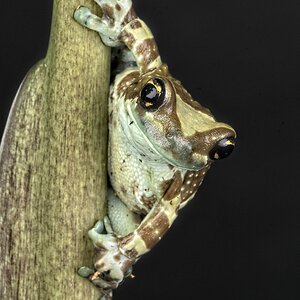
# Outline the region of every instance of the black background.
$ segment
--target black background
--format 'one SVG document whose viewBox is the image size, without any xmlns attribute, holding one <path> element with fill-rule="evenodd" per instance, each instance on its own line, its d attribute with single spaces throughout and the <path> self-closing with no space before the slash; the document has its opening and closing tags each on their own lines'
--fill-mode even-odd
<svg viewBox="0 0 300 300">
<path fill-rule="evenodd" d="M 134 2 L 138 15 L 146 21 L 156 37 L 163 60 L 168 64 L 173 75 L 181 80 L 194 97 L 211 109 L 217 119 L 230 123 L 238 133 L 237 148 L 231 157 L 214 165 L 194 200 L 182 211 L 172 228 L 160 243 L 147 255 L 138 262 L 135 268 L 136 279 L 127 282 L 115 292 L 115 299 L 152 299 L 251 300 L 300 300 L 299 275 L 299 256 L 300 248 L 298 215 L 299 217 L 299 123 L 298 110 L 300 98 L 299 76 L 300 62 L 300 1 L 235 0 L 185 1 L 159 0 Z M 45 55 L 50 27 L 52 0 L 6 1 L 1 2 L 0 21 L 0 59 L 1 73 L 0 132 L 2 133 L 11 102 L 19 84 L 29 68 L 39 59 Z"/>
</svg>

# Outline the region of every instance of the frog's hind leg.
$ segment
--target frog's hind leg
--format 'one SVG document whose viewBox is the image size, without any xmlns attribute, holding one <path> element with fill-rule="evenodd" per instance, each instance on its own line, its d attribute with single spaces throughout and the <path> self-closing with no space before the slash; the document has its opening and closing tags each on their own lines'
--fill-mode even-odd
<svg viewBox="0 0 300 300">
<path fill-rule="evenodd" d="M 141 222 L 141 217 L 128 209 L 126 205 L 117 197 L 111 189 L 109 189 L 108 194 L 108 216 L 113 230 L 115 234 L 122 236 L 126 235 L 133 232 L 139 225 Z M 105 226 L 106 228 L 106 223 Z"/>
</svg>

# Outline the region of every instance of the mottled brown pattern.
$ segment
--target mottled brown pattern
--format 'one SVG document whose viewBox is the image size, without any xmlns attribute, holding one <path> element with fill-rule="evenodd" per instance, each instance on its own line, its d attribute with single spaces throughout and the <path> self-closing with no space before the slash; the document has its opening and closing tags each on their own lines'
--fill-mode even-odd
<svg viewBox="0 0 300 300">
<path fill-rule="evenodd" d="M 172 152 L 173 157 L 187 166 L 192 167 L 197 160 L 193 155 L 197 153 L 204 156 L 207 156 L 212 147 L 215 145 L 216 139 L 221 139 L 235 134 L 230 129 L 223 127 L 215 128 L 201 132 L 197 132 L 193 135 L 187 137 L 182 130 L 182 126 L 177 114 L 176 105 L 176 100 L 181 101 L 176 99 L 176 95 L 174 91 L 170 92 L 167 101 L 163 108 L 155 112 L 156 119 L 160 120 L 164 127 L 164 131 L 161 135 L 166 139 L 165 145 L 170 145 L 170 152 Z M 177 85 L 176 92 L 181 97 L 186 97 L 181 100 L 199 108 L 198 109 L 205 113 L 209 114 L 211 113 L 199 104 L 191 99 L 189 99 L 190 95 L 185 91 L 183 87 L 179 88 Z M 195 122 L 201 122 L 201 118 L 200 120 L 195 120 Z"/>
<path fill-rule="evenodd" d="M 162 197 L 166 200 L 169 201 L 175 198 L 180 192 L 180 191 L 182 184 L 181 174 L 180 171 L 176 171 L 176 172 L 171 180 L 170 184 L 164 196 Z"/>
<path fill-rule="evenodd" d="M 207 155 L 211 145 L 207 145 L 206 133 L 202 133 L 202 139 L 198 140 L 198 136 L 186 136 L 182 130 L 181 124 L 177 114 L 176 101 L 180 101 L 176 97 L 176 92 L 173 87 L 173 83 L 169 79 L 169 77 L 164 77 L 159 74 L 158 70 L 156 70 L 148 74 L 138 83 L 136 88 L 137 92 L 140 91 L 148 78 L 152 78 L 158 76 L 164 80 L 165 84 L 165 102 L 159 109 L 152 114 L 155 120 L 154 122 L 149 122 L 142 106 L 137 106 L 136 110 L 137 110 L 143 121 L 143 123 L 149 132 L 155 133 L 156 136 L 160 136 L 160 140 L 158 141 L 172 157 L 174 159 L 183 166 L 193 168 L 194 164 L 198 162 L 193 155 L 198 147 L 201 147 L 201 142 L 207 151 L 203 153 Z M 155 126 L 155 122 L 157 122 L 163 126 L 159 129 Z M 136 97 L 133 90 L 128 96 Z M 163 70 L 163 71 L 167 72 L 167 70 Z"/>
<path fill-rule="evenodd" d="M 216 128 L 203 132 L 198 132 L 193 135 L 189 137 L 193 146 L 193 151 L 194 153 L 198 153 L 204 155 L 208 155 L 209 152 L 216 142 L 216 138 L 219 140 L 224 138 L 226 137 L 235 136 L 235 133 L 231 130 L 227 128 L 223 127 L 218 127 L 220 128 Z"/>
<path fill-rule="evenodd" d="M 156 59 L 159 55 L 158 49 L 155 41 L 154 38 L 149 38 L 147 39 L 146 39 L 137 46 L 136 51 L 137 53 L 143 60 L 144 65 L 148 65 Z"/>
<path fill-rule="evenodd" d="M 134 264 L 136 260 L 135 258 L 137 257 L 137 253 L 132 253 L 134 252 L 130 253 L 130 258 L 132 259 L 126 259 L 123 261 L 121 269 L 122 269 L 123 273 L 126 273 L 130 267 Z"/>
<path fill-rule="evenodd" d="M 134 248 L 130 250 L 128 250 L 125 252 L 127 257 L 131 258 L 133 259 L 138 257 L 138 253 Z"/>
<path fill-rule="evenodd" d="M 126 236 L 122 237 L 119 241 L 119 246 L 120 248 L 133 240 L 133 234 L 129 234 Z"/>
<path fill-rule="evenodd" d="M 157 201 L 157 197 L 154 195 L 150 197 L 146 197 L 144 194 L 141 198 L 141 201 L 143 204 L 145 206 L 150 210 L 156 202 Z"/>
<path fill-rule="evenodd" d="M 123 22 L 122 24 L 123 26 L 127 24 L 136 18 L 137 18 L 136 14 L 133 8 L 131 6 L 131 8 L 125 17 Z"/>
<path fill-rule="evenodd" d="M 137 232 L 143 240 L 145 242 L 147 249 L 150 249 L 156 244 L 169 228 L 170 225 L 169 220 L 165 213 L 161 211 L 159 211 L 157 215 L 150 221 L 152 222 L 140 227 L 137 231 Z"/>
<path fill-rule="evenodd" d="M 130 73 L 121 80 L 116 88 L 116 89 L 119 95 L 123 93 L 129 89 L 130 85 L 134 84 L 139 78 L 139 73 L 137 70 L 136 72 L 132 72 Z"/>
<path fill-rule="evenodd" d="M 114 10 L 112 6 L 111 8 L 111 6 L 107 4 L 103 4 L 102 7 L 103 13 L 103 17 L 107 18 L 109 21 L 111 25 L 113 25 L 115 21 Z"/>
<path fill-rule="evenodd" d="M 233 131 L 225 127 L 216 128 L 204 131 L 196 132 L 192 135 L 188 135 L 183 132 L 181 122 L 178 117 L 177 108 L 177 101 L 183 101 L 209 115 L 211 113 L 195 101 L 189 98 L 191 97 L 180 84 L 179 82 L 173 82 L 173 78 L 169 74 L 167 66 L 163 65 L 161 67 L 149 72 L 144 75 L 138 72 L 133 75 L 129 75 L 119 85 L 118 89 L 123 91 L 128 99 L 138 99 L 140 92 L 145 84 L 152 78 L 159 77 L 165 82 L 165 102 L 158 110 L 152 113 L 155 122 L 149 122 L 145 109 L 140 104 L 135 108 L 140 117 L 145 130 L 151 132 L 156 136 L 160 136 L 159 144 L 163 145 L 164 149 L 181 165 L 190 168 L 200 167 L 203 164 L 199 157 L 206 157 L 211 149 L 215 145 L 216 141 L 229 136 L 236 135 Z M 199 119 L 195 119 L 195 122 L 199 122 L 199 130 L 201 130 L 201 116 L 199 113 Z M 131 86 L 127 87 L 126 82 L 131 79 Z M 161 129 L 154 125 L 156 123 L 162 124 Z M 164 184 L 168 184 L 166 181 Z"/>
<path fill-rule="evenodd" d="M 95 266 L 96 270 L 100 270 L 104 268 L 103 267 L 105 266 L 105 263 L 104 262 L 100 263 L 98 263 L 96 262 L 94 266 Z M 101 257 L 98 258 L 101 259 Z"/>
<path fill-rule="evenodd" d="M 167 64 L 162 64 L 156 71 L 162 75 L 168 77 L 170 76 L 169 69 Z"/>
<path fill-rule="evenodd" d="M 163 195 L 165 194 L 169 187 L 172 182 L 172 179 L 167 180 L 162 181 L 161 185 L 160 183 L 160 190 Z"/>
<path fill-rule="evenodd" d="M 133 29 L 137 29 L 142 27 L 142 26 L 141 22 L 137 19 L 133 20 L 130 24 L 130 27 Z"/>
<path fill-rule="evenodd" d="M 132 211 L 135 212 L 140 215 L 146 215 L 148 212 L 146 209 L 138 205 L 133 205 L 132 207 Z"/>
<path fill-rule="evenodd" d="M 201 184 L 205 176 L 207 171 L 209 170 L 210 166 L 209 166 L 197 171 L 187 171 L 185 175 L 183 183 L 181 189 L 181 197 L 182 199 L 181 203 L 182 203 L 188 200 L 197 190 Z"/>
<path fill-rule="evenodd" d="M 138 255 L 137 251 L 134 249 L 124 251 L 124 247 L 130 242 L 134 239 L 134 234 L 128 234 L 128 235 L 119 239 L 119 247 L 121 250 L 127 257 L 132 258 L 136 258 Z"/>
<path fill-rule="evenodd" d="M 121 256 L 122 255 L 118 254 L 114 256 L 114 260 L 116 261 L 120 261 L 121 260 Z"/>
<path fill-rule="evenodd" d="M 125 30 L 123 30 L 118 37 L 119 40 L 125 43 L 128 48 L 131 49 L 132 49 L 133 45 L 136 41 L 136 40 L 133 34 L 129 32 L 128 32 Z"/>
</svg>

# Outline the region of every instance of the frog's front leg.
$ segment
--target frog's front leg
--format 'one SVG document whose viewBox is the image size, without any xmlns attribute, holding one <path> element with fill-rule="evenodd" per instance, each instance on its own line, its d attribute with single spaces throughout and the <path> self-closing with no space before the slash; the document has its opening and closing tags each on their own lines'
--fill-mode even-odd
<svg viewBox="0 0 300 300">
<path fill-rule="evenodd" d="M 82 25 L 99 33 L 103 41 L 107 46 L 114 47 L 124 44 L 129 48 L 135 58 L 137 64 L 142 72 L 156 68 L 157 68 L 162 64 L 156 43 L 150 30 L 146 24 L 140 19 L 136 15 L 133 9 L 131 0 L 96 0 L 97 4 L 99 4 L 103 12 L 103 16 L 100 18 L 92 13 L 88 8 L 81 6 L 74 12 L 74 19 Z"/>
<path fill-rule="evenodd" d="M 171 225 L 177 216 L 177 211 L 182 200 L 179 189 L 174 190 L 173 186 L 171 195 L 167 193 L 164 198 L 155 205 L 139 225 L 137 225 L 137 228 L 123 237 L 119 236 L 112 232 L 108 219 L 104 221 L 107 234 L 100 233 L 103 227 L 102 222 L 98 222 L 93 229 L 89 230 L 89 236 L 93 241 L 96 250 L 95 265 L 95 271 L 87 268 L 82 268 L 79 272 L 81 276 L 89 278 L 93 284 L 101 288 L 104 292 L 103 300 L 111 299 L 112 289 L 116 289 L 122 281 L 131 274 L 132 266 L 138 259 L 141 256 L 150 250 L 161 238 Z"/>
<path fill-rule="evenodd" d="M 128 257 L 132 258 L 137 258 L 141 256 L 151 250 L 161 239 L 171 226 L 177 216 L 177 212 L 180 206 L 182 199 L 179 194 L 171 199 L 167 198 L 161 199 L 152 209 L 143 220 L 139 227 L 133 232 L 125 237 L 120 239 L 120 251 Z"/>
<path fill-rule="evenodd" d="M 95 0 L 96 3 L 101 7 L 103 14 L 101 18 L 93 14 L 88 8 L 84 6 L 80 6 L 75 10 L 74 14 L 74 18 L 77 22 L 86 27 L 99 33 L 103 42 L 108 46 L 113 47 L 122 45 L 118 38 L 124 25 L 124 20 L 129 13 L 132 6 L 131 0 L 124 0 L 120 1 L 114 0 Z"/>
</svg>

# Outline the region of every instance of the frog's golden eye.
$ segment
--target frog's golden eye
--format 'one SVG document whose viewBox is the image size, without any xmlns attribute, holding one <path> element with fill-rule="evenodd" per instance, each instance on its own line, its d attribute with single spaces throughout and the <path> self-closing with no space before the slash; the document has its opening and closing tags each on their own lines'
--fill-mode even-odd
<svg viewBox="0 0 300 300">
<path fill-rule="evenodd" d="M 154 78 L 147 82 L 147 83 L 143 88 L 140 95 L 140 103 L 142 107 L 149 111 L 152 111 L 157 109 L 164 103 L 165 97 L 165 86 L 163 81 L 159 78 Z"/>
</svg>

